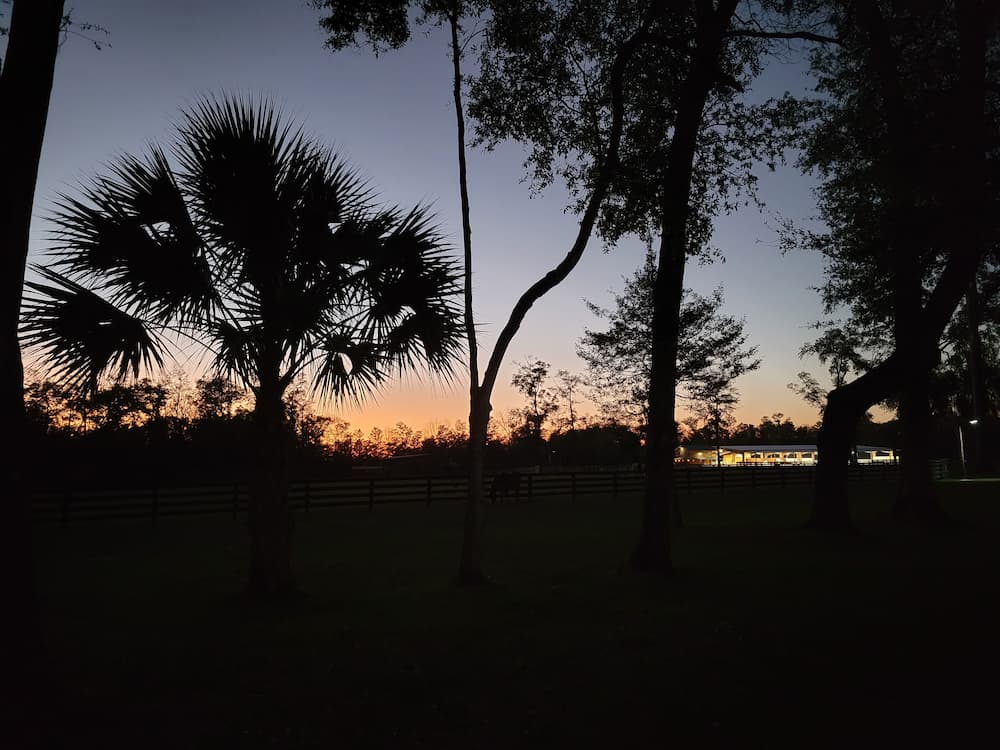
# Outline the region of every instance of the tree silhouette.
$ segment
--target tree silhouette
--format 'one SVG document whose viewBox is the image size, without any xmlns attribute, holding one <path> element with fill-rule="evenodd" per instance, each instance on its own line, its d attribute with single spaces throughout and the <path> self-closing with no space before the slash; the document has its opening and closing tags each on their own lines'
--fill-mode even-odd
<svg viewBox="0 0 1000 750">
<path fill-rule="evenodd" d="M 565 410 L 566 416 L 559 419 L 560 426 L 571 431 L 576 430 L 581 418 L 577 409 L 579 402 L 579 393 L 585 384 L 585 380 L 581 375 L 561 369 L 556 372 L 557 383 L 554 388 L 555 395 L 565 402 Z"/>
<path fill-rule="evenodd" d="M 473 305 L 473 265 L 471 215 L 467 167 L 463 61 L 466 47 L 472 35 L 467 35 L 463 24 L 470 18 L 477 18 L 487 3 L 477 0 L 312 0 L 313 6 L 326 12 L 319 25 L 328 33 L 327 44 L 334 50 L 357 44 L 359 35 L 363 35 L 376 53 L 400 47 L 410 39 L 410 9 L 418 10 L 417 23 L 445 23 L 449 31 L 449 46 L 452 65 L 452 90 L 456 125 L 458 176 L 463 233 L 464 283 L 464 322 L 468 361 L 470 410 L 469 414 L 470 452 L 469 496 L 466 506 L 463 539 L 457 579 L 461 585 L 481 585 L 489 582 L 482 569 L 481 523 L 480 516 L 484 500 L 484 470 L 486 435 L 489 425 L 491 385 L 484 395 L 481 387 L 478 344 Z"/>
<path fill-rule="evenodd" d="M 46 124 L 63 12 L 63 0 L 20 0 L 12 4 L 7 32 L 6 55 L 0 64 L 0 255 L 0 281 L 3 285 L 0 339 L 0 419 L 10 437 L 0 455 L 0 479 L 3 501 L 3 516 L 0 520 L 0 577 L 7 613 L 0 628 L 5 668 L 3 683 L 12 699 L 31 700 L 38 672 L 36 663 L 41 645 L 34 581 L 30 504 L 24 469 L 26 428 L 24 398 L 24 376 L 18 334 L 18 322 L 29 243 L 29 231 L 40 157 Z M 18 714 L 16 706 L 10 715 Z"/>
<path fill-rule="evenodd" d="M 233 383 L 230 379 L 222 375 L 217 374 L 211 377 L 201 378 L 196 381 L 195 387 L 194 406 L 196 410 L 196 418 L 203 421 L 228 419 L 232 417 L 237 403 L 246 396 L 246 391 Z"/>
<path fill-rule="evenodd" d="M 829 530 L 849 530 L 846 463 L 836 457 L 848 455 L 857 424 L 869 407 L 889 398 L 897 397 L 903 428 L 901 486 L 896 513 L 931 523 L 944 519 L 935 499 L 930 470 L 930 373 L 938 363 L 940 338 L 979 266 L 985 250 L 996 242 L 996 223 L 987 207 L 995 198 L 989 174 L 997 123 L 997 94 L 985 83 L 995 77 L 998 8 L 971 0 L 952 3 L 884 6 L 876 2 L 831 7 L 830 24 L 843 44 L 816 52 L 812 63 L 823 95 L 817 122 L 806 138 L 804 163 L 824 178 L 819 190 L 821 215 L 831 231 L 810 243 L 825 253 L 830 278 L 823 290 L 826 306 L 847 305 L 860 331 L 883 326 L 891 333 L 891 345 L 863 375 L 830 391 L 818 443 L 821 458 L 811 524 Z"/>
<path fill-rule="evenodd" d="M 529 358 L 517 368 L 510 384 L 528 399 L 528 405 L 524 410 L 524 424 L 528 436 L 537 441 L 542 440 L 542 431 L 545 421 L 559 408 L 554 393 L 544 385 L 550 368 L 549 363 L 536 359 Z"/>
<path fill-rule="evenodd" d="M 586 329 L 578 345 L 578 353 L 586 363 L 594 397 L 609 418 L 635 426 L 643 433 L 647 426 L 652 350 L 653 293 L 657 271 L 656 254 L 650 248 L 642 266 L 626 279 L 622 292 L 614 295 L 614 309 L 606 309 L 588 302 L 587 306 L 595 315 L 608 323 L 606 330 Z M 720 313 L 723 302 L 722 289 L 717 289 L 708 297 L 686 290 L 681 307 L 676 376 L 679 393 L 690 402 L 715 402 L 723 391 L 731 393 L 731 386 L 736 377 L 760 368 L 756 347 L 747 347 L 746 321 Z"/>
<path fill-rule="evenodd" d="M 612 123 L 603 86 L 609 61 L 633 19 L 645 10 L 651 20 L 628 70 L 619 168 L 611 175 L 607 200 L 601 203 L 597 227 L 609 245 L 630 234 L 659 239 L 653 309 L 647 448 L 648 456 L 641 529 L 631 562 L 638 571 L 670 571 L 669 509 L 675 494 L 672 478 L 676 430 L 677 351 L 685 265 L 689 255 L 712 256 L 709 242 L 713 217 L 736 206 L 739 196 L 752 193 L 755 182 L 752 166 L 760 160 L 772 166 L 781 159 L 790 114 L 784 100 L 754 106 L 743 96 L 775 38 L 820 39 L 816 33 L 768 29 L 779 8 L 789 8 L 796 3 L 747 3 L 747 13 L 737 14 L 738 0 L 638 3 L 525 0 L 505 5 L 487 37 L 492 53 L 482 61 L 480 75 L 472 90 L 480 138 L 491 144 L 511 138 L 530 144 L 529 167 L 537 187 L 544 187 L 560 176 L 576 197 L 575 210 L 588 209 L 598 163 Z"/>
<path fill-rule="evenodd" d="M 504 32 L 511 19 L 522 19 L 524 2 L 491 3 L 456 0 L 394 0 L 385 4 L 369 0 L 357 3 L 340 0 L 314 0 L 315 5 L 332 11 L 321 23 L 330 34 L 328 43 L 336 49 L 354 43 L 358 34 L 365 34 L 376 50 L 398 47 L 409 38 L 408 11 L 411 6 L 419 10 L 421 22 L 431 19 L 447 23 L 451 35 L 452 79 L 458 142 L 459 182 L 462 208 L 465 261 L 465 329 L 468 351 L 470 408 L 469 419 L 470 470 L 469 493 L 464 522 L 463 542 L 457 579 L 461 585 L 481 585 L 489 581 L 482 567 L 481 522 L 485 453 L 492 409 L 491 398 L 507 349 L 533 304 L 563 281 L 577 265 L 587 245 L 618 165 L 622 135 L 626 72 L 631 59 L 643 41 L 654 13 L 655 2 L 613 20 L 620 34 L 599 66 L 599 83 L 593 88 L 603 99 L 607 125 L 592 157 L 591 184 L 579 203 L 581 218 L 577 235 L 561 261 L 520 295 L 501 331 L 484 369 L 480 371 L 478 346 L 472 303 L 472 249 L 466 164 L 465 115 L 461 61 L 469 38 L 460 41 L 462 18 L 479 16 L 486 6 L 492 11 L 484 31 L 484 50 L 495 50 L 519 43 Z M 482 100 L 478 101 L 480 124 L 497 116 L 499 110 Z M 543 87 L 558 83 L 559 72 L 552 69 L 536 79 Z M 481 53 L 480 68 L 490 52 Z"/>
<path fill-rule="evenodd" d="M 965 448 L 968 458 L 969 473 L 996 473 L 1000 468 L 997 457 L 996 426 L 1000 417 L 1000 246 L 995 246 L 966 292 L 963 302 L 944 333 L 942 366 L 934 373 L 932 402 L 936 416 L 955 420 L 974 428 L 967 431 Z M 969 425 L 971 420 L 976 420 L 975 425 Z"/>
<path fill-rule="evenodd" d="M 250 496 L 251 552 L 249 586 L 253 594 L 278 595 L 294 589 L 290 560 L 291 515 L 287 499 L 287 447 L 291 438 L 283 396 L 303 373 L 318 396 L 362 402 L 394 374 L 419 367 L 447 375 L 459 354 L 461 340 L 455 301 L 458 272 L 424 210 L 375 209 L 371 191 L 331 153 L 285 122 L 269 102 L 233 97 L 206 100 L 183 112 L 171 158 L 155 145 L 146 157 L 121 156 L 106 174 L 84 188 L 82 198 L 64 197 L 55 216 L 57 245 L 25 305 L 24 341 L 44 353 L 54 377 L 79 389 L 93 389 L 104 374 L 119 379 L 162 363 L 176 337 L 205 344 L 216 369 L 253 391 L 255 448 Z"/>
<path fill-rule="evenodd" d="M 883 349 L 885 345 L 884 335 L 867 335 L 856 328 L 854 320 L 842 327 L 832 323 L 818 323 L 813 325 L 824 332 L 813 341 L 802 346 L 799 352 L 800 358 L 812 355 L 828 368 L 833 387 L 838 388 L 846 384 L 848 377 L 852 372 L 859 375 L 867 371 L 872 365 L 868 357 L 862 355 L 864 349 Z M 825 410 L 828 392 L 810 372 L 802 371 L 797 374 L 798 382 L 789 383 L 787 387 L 819 410 L 821 414 Z"/>
</svg>

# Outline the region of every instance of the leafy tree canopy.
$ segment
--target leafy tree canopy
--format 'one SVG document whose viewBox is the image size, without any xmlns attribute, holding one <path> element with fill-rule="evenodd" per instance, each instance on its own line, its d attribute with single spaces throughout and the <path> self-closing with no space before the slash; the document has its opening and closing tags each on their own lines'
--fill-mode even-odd
<svg viewBox="0 0 1000 750">
<path fill-rule="evenodd" d="M 605 79 L 610 69 L 609 58 L 632 31 L 649 4 L 636 0 L 519 0 L 497 4 L 487 23 L 478 76 L 472 80 L 470 113 L 476 118 L 477 141 L 490 147 L 510 138 L 528 145 L 527 166 L 534 188 L 539 191 L 561 177 L 575 197 L 574 209 L 581 210 L 596 174 L 596 161 L 605 149 L 611 120 Z M 609 245 L 631 232 L 650 237 L 661 231 L 661 194 L 678 104 L 693 60 L 699 2 L 661 4 L 627 75 L 625 123 L 619 168 L 599 220 L 599 230 Z M 769 40 L 740 33 L 739 27 L 727 39 L 700 129 L 690 205 L 689 254 L 708 256 L 712 218 L 754 195 L 755 169 L 762 163 L 773 169 L 782 159 L 801 106 L 787 98 L 754 104 L 743 94 L 759 71 Z M 761 22 L 777 17 L 762 3 L 750 3 L 742 31 L 762 29 Z"/>
<path fill-rule="evenodd" d="M 488 3 L 474 0 L 310 0 L 310 4 L 324 14 L 320 20 L 320 25 L 327 35 L 326 45 L 336 51 L 352 46 L 361 46 L 366 42 L 377 55 L 404 46 L 411 38 L 413 24 L 437 23 L 453 13 L 457 19 L 467 14 L 474 15 L 481 11 Z"/>
<path fill-rule="evenodd" d="M 962 86 L 958 18 L 955 2 L 895 4 L 883 17 L 885 40 L 874 40 L 860 10 L 849 5 L 830 5 L 829 24 L 843 43 L 816 47 L 810 58 L 818 95 L 800 109 L 811 118 L 801 132 L 799 166 L 821 178 L 816 193 L 824 231 L 790 230 L 786 243 L 820 252 L 826 260 L 826 276 L 820 290 L 827 314 L 848 315 L 847 325 L 870 360 L 879 361 L 889 354 L 896 311 L 892 290 L 895 277 L 914 274 L 926 300 L 959 236 L 955 222 L 968 213 L 965 164 L 959 153 L 973 137 L 960 105 Z M 904 141 L 889 132 L 890 113 L 885 91 L 872 74 L 873 66 L 891 66 L 897 95 L 894 117 L 905 116 Z M 995 142 L 1000 129 L 1000 100 L 995 89 L 987 94 L 986 143 Z M 1000 70 L 1000 40 L 995 33 L 987 43 L 987 76 L 993 81 Z M 995 222 L 987 232 L 987 246 L 1000 240 L 1000 224 Z M 891 51 L 891 59 L 880 62 L 873 49 L 881 45 Z"/>
<path fill-rule="evenodd" d="M 626 279 L 624 290 L 615 296 L 614 309 L 605 309 L 588 301 L 588 310 L 609 324 L 606 330 L 586 330 L 578 345 L 578 354 L 586 362 L 593 397 L 608 417 L 613 417 L 630 424 L 645 424 L 648 401 L 651 353 L 652 296 L 656 273 L 656 254 L 650 248 L 642 266 Z M 720 313 L 723 302 L 722 289 L 717 289 L 707 297 L 687 290 L 682 308 L 678 358 L 678 387 L 691 402 L 717 402 L 725 392 L 731 396 L 732 382 L 741 375 L 758 369 L 757 347 L 747 345 L 745 320 Z"/>
</svg>

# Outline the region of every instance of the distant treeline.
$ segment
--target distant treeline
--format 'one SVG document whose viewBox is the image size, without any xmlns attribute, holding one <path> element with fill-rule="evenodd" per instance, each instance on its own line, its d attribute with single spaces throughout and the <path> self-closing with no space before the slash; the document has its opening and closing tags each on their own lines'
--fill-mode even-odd
<svg viewBox="0 0 1000 750">
<path fill-rule="evenodd" d="M 199 379 L 192 387 L 182 374 L 158 383 L 145 378 L 134 384 L 110 384 L 91 395 L 80 396 L 48 380 L 30 381 L 24 390 L 33 465 L 25 467 L 49 486 L 66 482 L 107 486 L 145 481 L 153 474 L 165 481 L 230 479 L 246 472 L 255 454 L 251 439 L 252 395 L 221 377 Z M 385 464 L 399 471 L 463 471 L 467 468 L 468 436 L 466 424 L 440 425 L 432 432 L 417 431 L 401 422 L 386 431 L 376 428 L 366 433 L 340 418 L 318 415 L 300 388 L 292 388 L 285 400 L 289 459 L 294 475 L 331 478 L 348 474 L 352 466 Z M 487 448 L 487 465 L 497 468 L 538 464 L 585 465 L 638 463 L 641 459 L 640 437 L 635 431 L 620 425 L 592 425 L 539 438 L 515 429 L 505 434 L 500 425 L 490 433 Z"/>
<path fill-rule="evenodd" d="M 25 399 L 31 432 L 33 466 L 25 467 L 49 486 L 69 482 L 79 485 L 125 485 L 155 477 L 164 482 L 227 479 L 244 474 L 253 458 L 250 431 L 252 395 L 220 377 L 199 379 L 193 386 L 179 373 L 159 383 L 146 379 L 131 385 L 112 384 L 89 396 L 78 396 L 47 380 L 32 381 L 26 388 Z M 380 464 L 400 473 L 464 471 L 467 466 L 468 432 L 463 421 L 422 432 L 400 422 L 388 430 L 374 429 L 366 433 L 342 419 L 316 414 L 301 388 L 294 388 L 286 400 L 289 458 L 295 475 L 332 478 L 349 474 L 351 467 Z M 487 465 L 493 469 L 538 465 L 555 467 L 641 464 L 644 460 L 641 431 L 630 426 L 581 420 L 577 429 L 565 427 L 541 434 L 513 423 L 513 415 L 492 425 L 487 445 Z M 726 442 L 774 444 L 815 442 L 818 425 L 798 426 L 778 412 L 754 425 L 743 423 L 726 430 L 721 437 Z M 857 441 L 868 444 L 897 445 L 897 423 L 863 422 Z M 682 440 L 689 443 L 713 444 L 716 438 L 712 430 L 692 423 L 678 426 Z"/>
<path fill-rule="evenodd" d="M 132 385 L 116 384 L 101 388 L 92 395 L 80 396 L 50 381 L 31 381 L 25 387 L 25 404 L 32 447 L 30 468 L 45 486 L 63 483 L 104 486 L 126 485 L 156 477 L 164 481 L 229 479 L 245 471 L 254 455 L 250 441 L 251 396 L 222 378 L 205 378 L 192 385 L 181 375 L 159 383 L 144 379 Z M 296 469 L 325 474 L 347 472 L 349 461 L 326 450 L 321 442 L 327 420 L 310 411 L 298 390 L 293 391 L 286 403 L 289 424 L 288 445 L 290 460 Z"/>
</svg>

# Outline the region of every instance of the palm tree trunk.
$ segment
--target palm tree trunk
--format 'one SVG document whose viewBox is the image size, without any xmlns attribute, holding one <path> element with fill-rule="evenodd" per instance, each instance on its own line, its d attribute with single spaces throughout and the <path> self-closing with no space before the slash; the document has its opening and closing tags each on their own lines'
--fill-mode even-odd
<svg viewBox="0 0 1000 750">
<path fill-rule="evenodd" d="M 0 335 L 0 420 L 9 438 L 0 453 L 0 483 L 4 503 L 0 523 L 0 581 L 4 613 L 0 620 L 0 646 L 2 650 L 4 695 L 10 698 L 0 717 L 0 724 L 15 729 L 7 720 L 30 724 L 30 713 L 21 711 L 18 704 L 33 701 L 40 673 L 41 640 L 33 558 L 30 493 L 24 470 L 26 461 L 23 369 L 18 334 L 20 307 L 29 241 L 29 231 L 39 163 L 49 107 L 63 6 L 63 0 L 20 0 L 12 5 L 6 56 L 0 76 L 0 227 L 0 279 L 3 286 L 3 329 Z"/>
<path fill-rule="evenodd" d="M 296 589 L 291 566 L 291 550 L 292 518 L 288 495 L 288 434 L 280 386 L 274 381 L 262 384 L 258 393 L 253 418 L 256 452 L 255 463 L 251 470 L 249 506 L 249 522 L 251 542 L 249 589 L 251 596 L 258 598 L 273 598 L 288 595 Z"/>
</svg>

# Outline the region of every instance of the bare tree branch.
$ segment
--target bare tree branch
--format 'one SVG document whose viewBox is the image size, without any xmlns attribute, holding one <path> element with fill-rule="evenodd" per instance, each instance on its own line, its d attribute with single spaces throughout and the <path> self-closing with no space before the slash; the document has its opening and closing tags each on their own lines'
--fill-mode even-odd
<svg viewBox="0 0 1000 750">
<path fill-rule="evenodd" d="M 783 32 L 747 29 L 735 29 L 728 32 L 728 36 L 770 39 L 780 39 L 810 41 L 819 43 L 843 45 L 843 41 L 838 38 L 803 30 Z"/>
</svg>

